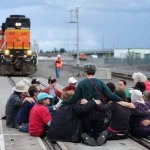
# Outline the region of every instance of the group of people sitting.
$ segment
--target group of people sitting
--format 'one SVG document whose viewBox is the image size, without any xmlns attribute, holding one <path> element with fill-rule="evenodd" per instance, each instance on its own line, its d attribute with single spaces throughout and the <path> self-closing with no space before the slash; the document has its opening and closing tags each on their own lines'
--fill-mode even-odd
<svg viewBox="0 0 150 150">
<path fill-rule="evenodd" d="M 49 128 L 44 128 L 48 126 L 49 126 L 53 115 L 57 109 L 57 108 L 60 104 L 61 100 L 60 98 L 64 99 L 67 95 L 69 93 L 69 95 L 74 93 L 76 87 L 75 86 L 77 82 L 77 81 L 74 77 L 70 77 L 68 81 L 69 86 L 67 86 L 61 91 L 56 88 L 56 78 L 50 77 L 48 79 L 48 86 L 42 90 L 40 86 L 40 81 L 36 78 L 31 81 L 27 79 L 24 79 L 18 82 L 12 89 L 14 91 L 10 96 L 7 102 L 6 107 L 6 126 L 12 128 L 16 128 L 20 130 L 18 131 L 25 132 L 29 132 L 31 135 L 36 136 L 45 136 L 45 132 L 43 132 Z M 66 91 L 70 91 L 71 92 L 66 93 L 64 92 Z"/>
<path fill-rule="evenodd" d="M 106 84 L 101 80 L 94 77 L 96 70 L 96 66 L 92 64 L 88 64 L 83 67 L 86 77 L 77 84 L 77 80 L 73 77 L 70 77 L 68 81 L 69 85 L 62 89 L 61 91 L 56 88 L 56 78 L 48 77 L 48 86 L 41 90 L 39 79 L 33 79 L 31 83 L 24 79 L 16 84 L 16 85 L 13 89 L 14 91 L 9 98 L 6 105 L 6 123 L 7 127 L 16 128 L 23 132 L 29 132 L 33 136 L 45 137 L 47 135 L 51 141 L 55 141 L 60 140 L 65 141 L 69 141 L 68 136 L 73 137 L 74 132 L 78 138 L 77 142 L 82 140 L 85 144 L 93 146 L 104 144 L 108 140 L 124 139 L 128 137 L 128 133 L 130 129 L 131 134 L 140 138 L 149 138 L 150 134 L 150 93 L 148 89 L 148 81 L 145 82 L 142 80 L 144 75 L 141 73 L 137 73 L 132 76 L 135 81 L 135 85 L 133 88 L 127 89 L 127 84 L 125 80 L 119 80 L 117 89 L 114 83 L 108 83 Z M 76 118 L 78 118 L 80 125 L 73 121 Z"/>
</svg>

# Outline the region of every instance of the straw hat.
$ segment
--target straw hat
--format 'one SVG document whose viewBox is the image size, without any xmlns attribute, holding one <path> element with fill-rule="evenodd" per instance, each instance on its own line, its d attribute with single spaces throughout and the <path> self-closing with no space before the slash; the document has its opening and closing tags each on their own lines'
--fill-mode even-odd
<svg viewBox="0 0 150 150">
<path fill-rule="evenodd" d="M 27 92 L 29 88 L 29 86 L 28 86 L 23 82 L 21 81 L 15 84 L 17 85 L 11 89 L 14 90 L 14 91 L 24 93 L 22 92 Z"/>
</svg>

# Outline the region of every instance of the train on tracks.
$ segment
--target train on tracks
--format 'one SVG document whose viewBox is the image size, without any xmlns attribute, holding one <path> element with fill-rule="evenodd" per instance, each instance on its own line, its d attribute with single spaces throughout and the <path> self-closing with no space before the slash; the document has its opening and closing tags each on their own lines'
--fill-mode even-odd
<svg viewBox="0 0 150 150">
<path fill-rule="evenodd" d="M 10 15 L 2 25 L 1 27 L 0 34 L 0 75 L 29 75 L 35 73 L 37 69 L 37 53 L 32 48 L 31 50 L 30 35 L 30 19 L 23 15 Z"/>
</svg>

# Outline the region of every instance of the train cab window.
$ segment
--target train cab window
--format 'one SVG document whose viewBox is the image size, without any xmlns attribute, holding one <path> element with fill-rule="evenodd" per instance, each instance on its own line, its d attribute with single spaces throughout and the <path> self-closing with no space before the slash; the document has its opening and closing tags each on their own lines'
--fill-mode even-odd
<svg viewBox="0 0 150 150">
<path fill-rule="evenodd" d="M 0 33 L 0 41 L 2 39 L 2 35 Z"/>
</svg>

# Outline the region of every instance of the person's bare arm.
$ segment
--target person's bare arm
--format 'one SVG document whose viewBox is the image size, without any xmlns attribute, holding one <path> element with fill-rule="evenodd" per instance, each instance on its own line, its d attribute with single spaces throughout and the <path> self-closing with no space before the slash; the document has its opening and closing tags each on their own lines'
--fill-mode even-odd
<svg viewBox="0 0 150 150">
<path fill-rule="evenodd" d="M 133 103 L 129 103 L 124 101 L 119 101 L 121 102 L 116 102 L 122 106 L 127 107 L 133 109 L 135 109 L 135 105 Z"/>
<path fill-rule="evenodd" d="M 27 97 L 21 102 L 24 103 L 27 101 L 31 103 L 35 103 L 35 100 L 31 97 Z"/>
</svg>

